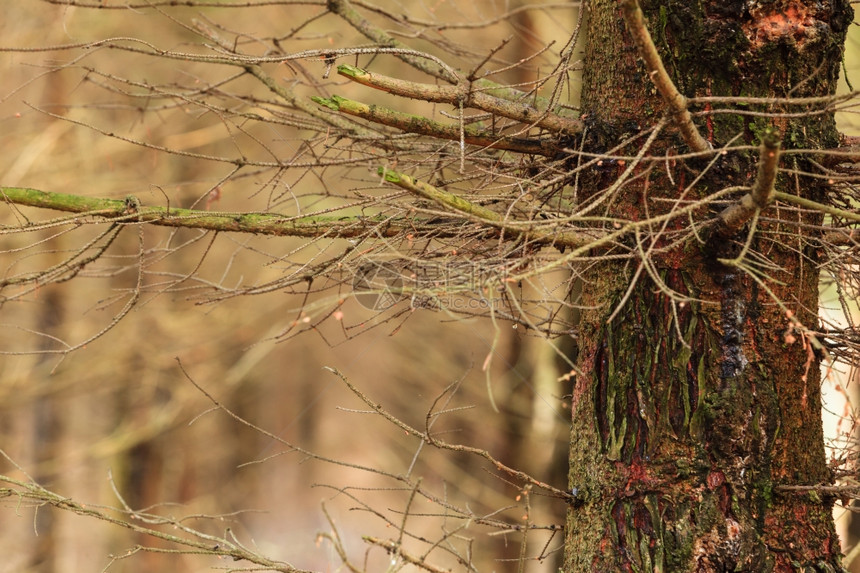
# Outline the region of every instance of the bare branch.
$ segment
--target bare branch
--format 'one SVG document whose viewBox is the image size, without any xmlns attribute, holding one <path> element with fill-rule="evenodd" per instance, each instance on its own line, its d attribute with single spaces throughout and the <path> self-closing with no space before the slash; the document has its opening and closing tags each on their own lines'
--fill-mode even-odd
<svg viewBox="0 0 860 573">
<path fill-rule="evenodd" d="M 730 236 L 738 231 L 759 211 L 767 207 L 774 200 L 774 185 L 778 169 L 781 143 L 779 131 L 775 128 L 769 128 L 763 133 L 760 148 L 760 155 L 756 179 L 750 192 L 744 195 L 739 202 L 725 209 L 719 216 L 721 226 L 720 233 L 725 236 Z"/>
<path fill-rule="evenodd" d="M 161 226 L 203 229 L 212 231 L 235 232 L 277 236 L 351 238 L 366 236 L 371 230 L 378 237 L 393 237 L 405 232 L 438 230 L 443 237 L 446 232 L 419 219 L 398 218 L 382 216 L 360 217 L 344 217 L 320 215 L 297 217 L 268 213 L 225 212 L 207 211 L 170 207 L 142 206 L 136 198 L 130 197 L 123 200 L 92 198 L 79 195 L 50 192 L 24 188 L 0 187 L 0 197 L 9 203 L 75 213 L 79 213 L 83 216 L 101 218 L 130 223 L 148 223 Z M 83 219 L 74 219 L 66 222 L 73 224 L 84 223 Z M 26 231 L 29 227 L 16 228 L 16 232 Z"/>
<path fill-rule="evenodd" d="M 711 149 L 711 145 L 704 139 L 692 120 L 686 99 L 678 90 L 669 76 L 653 42 L 641 9 L 637 0 L 623 0 L 621 4 L 625 20 L 636 44 L 640 55 L 644 61 L 649 76 L 671 111 L 676 126 L 680 129 L 683 139 L 694 152 L 703 152 Z"/>
<path fill-rule="evenodd" d="M 337 70 L 339 74 L 364 85 L 400 96 L 434 102 L 480 109 L 504 117 L 547 129 L 554 132 L 570 134 L 582 132 L 582 123 L 578 120 L 562 117 L 548 111 L 542 111 L 530 105 L 512 101 L 489 95 L 478 89 L 471 83 L 454 86 L 440 86 L 407 81 L 367 71 L 351 65 L 340 65 Z"/>
<path fill-rule="evenodd" d="M 158 523 L 182 531 L 192 536 L 197 536 L 199 540 L 161 531 L 152 527 L 145 527 L 134 522 L 141 520 L 137 513 L 132 512 L 127 520 L 112 516 L 97 506 L 79 503 L 68 497 L 57 494 L 35 483 L 28 483 L 0 474 L 0 482 L 10 486 L 0 488 L 0 499 L 5 498 L 17 499 L 19 503 L 31 503 L 38 506 L 47 505 L 79 515 L 89 517 L 151 537 L 167 541 L 179 547 L 188 549 L 177 551 L 181 553 L 194 553 L 230 557 L 236 560 L 244 560 L 266 568 L 268 570 L 286 573 L 311 573 L 293 567 L 286 563 L 269 559 L 258 553 L 252 552 L 226 536 L 216 537 L 196 531 L 171 518 L 158 518 Z"/>
<path fill-rule="evenodd" d="M 530 484 L 564 500 L 572 500 L 575 496 L 566 491 L 554 487 L 538 480 L 522 471 L 507 466 L 492 456 L 488 451 L 478 448 L 444 442 L 427 433 L 420 431 L 396 418 L 354 386 L 339 370 L 328 367 L 324 368 L 341 379 L 348 388 L 378 414 L 413 436 L 418 437 L 430 444 L 441 449 L 469 453 L 484 459 L 493 465 L 496 469 L 524 482 Z"/>
<path fill-rule="evenodd" d="M 774 199 L 827 214 L 844 218 L 853 222 L 860 222 L 860 216 L 857 212 L 839 208 L 787 193 L 778 191 L 774 191 L 773 195 Z"/>
<path fill-rule="evenodd" d="M 409 553 L 404 551 L 400 545 L 394 541 L 381 539 L 371 536 L 365 536 L 364 539 L 368 543 L 382 547 L 391 553 L 402 559 L 408 563 L 431 573 L 447 573 L 451 570 L 437 566 L 427 563 L 424 559 L 414 556 Z"/>
<path fill-rule="evenodd" d="M 581 247 L 594 241 L 596 237 L 569 231 L 559 231 L 550 233 L 531 228 L 532 222 L 507 221 L 498 213 L 470 202 L 454 194 L 440 190 L 433 186 L 415 179 L 405 174 L 389 170 L 381 167 L 378 172 L 388 181 L 415 194 L 434 201 L 446 207 L 469 215 L 518 236 L 527 235 L 533 240 L 540 243 L 551 243 L 558 246 L 575 247 Z M 517 225 L 522 222 L 525 226 Z"/>
<path fill-rule="evenodd" d="M 373 26 L 359 14 L 348 0 L 327 0 L 328 9 L 345 20 L 354 28 L 377 44 L 389 47 L 407 48 L 407 46 L 387 33 Z M 453 84 L 459 83 L 459 79 L 455 74 L 441 66 L 437 68 L 433 67 L 427 60 L 404 54 L 397 56 L 403 61 L 417 69 Z"/>
<path fill-rule="evenodd" d="M 460 125 L 444 124 L 420 116 L 400 112 L 377 105 L 369 105 L 335 95 L 328 98 L 313 96 L 313 101 L 328 108 L 411 133 L 457 141 L 461 138 Z M 501 136 L 492 134 L 472 126 L 463 126 L 463 141 L 468 144 L 487 148 L 504 150 L 533 155 L 554 156 L 560 152 L 556 141 L 544 138 L 540 139 Z"/>
</svg>

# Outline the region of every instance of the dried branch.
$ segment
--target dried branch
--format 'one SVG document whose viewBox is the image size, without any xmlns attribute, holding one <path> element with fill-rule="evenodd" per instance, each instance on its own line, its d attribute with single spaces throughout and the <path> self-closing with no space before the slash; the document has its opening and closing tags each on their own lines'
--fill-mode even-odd
<svg viewBox="0 0 860 573">
<path fill-rule="evenodd" d="M 253 552 L 225 536 L 217 537 L 191 529 L 176 519 L 132 512 L 127 519 L 116 518 L 96 506 L 77 502 L 68 497 L 57 494 L 35 483 L 25 482 L 0 474 L 0 482 L 11 487 L 0 487 L 0 498 L 10 498 L 18 500 L 19 504 L 33 504 L 38 507 L 45 505 L 95 519 L 151 537 L 167 541 L 179 547 L 188 548 L 177 552 L 229 557 L 237 561 L 242 560 L 255 564 L 268 570 L 286 573 L 311 573 L 306 571 L 297 569 L 286 563 L 269 559 L 258 553 Z M 139 525 L 137 521 L 167 526 L 198 538 L 194 539 Z"/>
<path fill-rule="evenodd" d="M 524 472 L 510 467 L 495 458 L 486 450 L 468 446 L 447 443 L 426 432 L 422 432 L 417 429 L 394 417 L 379 404 L 375 402 L 353 385 L 344 374 L 335 368 L 325 367 L 325 369 L 331 372 L 341 379 L 350 390 L 375 412 L 387 420 L 411 435 L 419 438 L 433 446 L 445 450 L 468 453 L 484 459 L 491 464 L 498 470 L 524 482 L 545 491 L 554 496 L 568 501 L 575 498 L 572 494 L 536 479 Z"/>
<path fill-rule="evenodd" d="M 253 63 L 245 63 L 242 67 L 250 74 L 256 78 L 272 92 L 285 102 L 310 116 L 321 120 L 333 126 L 349 132 L 353 131 L 359 134 L 363 132 L 362 128 L 351 122 L 346 122 L 338 118 L 334 118 L 327 114 L 322 114 L 307 102 L 304 98 L 298 97 L 292 88 L 286 87 L 267 74 L 259 64 Z M 214 42 L 224 50 L 235 53 L 235 48 L 231 43 L 220 37 L 218 33 L 205 23 L 195 19 L 193 23 L 195 30 L 204 37 Z"/>
<path fill-rule="evenodd" d="M 623 0 L 621 4 L 625 20 L 647 69 L 649 75 L 658 91 L 670 109 L 675 123 L 681 132 L 683 139 L 694 152 L 702 152 L 709 151 L 712 147 L 703 137 L 693 122 L 691 114 L 687 106 L 687 100 L 678 90 L 669 76 L 648 30 L 644 15 L 637 0 Z"/>
<path fill-rule="evenodd" d="M 774 185 L 778 169 L 781 143 L 781 135 L 776 128 L 768 128 L 762 135 L 757 175 L 751 191 L 743 196 L 740 201 L 721 212 L 719 216 L 720 232 L 721 236 L 731 236 L 741 229 L 756 213 L 766 208 L 774 199 Z"/>
<path fill-rule="evenodd" d="M 0 187 L 0 198 L 11 204 L 36 207 L 81 214 L 85 217 L 94 217 L 129 223 L 148 223 L 159 226 L 193 228 L 214 231 L 235 232 L 277 236 L 351 238 L 366 236 L 370 232 L 379 237 L 393 237 L 405 232 L 437 233 L 441 237 L 455 234 L 423 220 L 415 218 L 379 216 L 338 216 L 316 215 L 297 217 L 268 213 L 228 212 L 206 211 L 171 207 L 143 206 L 134 196 L 121 200 L 93 198 L 78 195 L 43 191 L 25 188 Z M 64 221 L 70 224 L 82 224 L 84 219 L 75 218 Z M 27 231 L 28 226 L 14 228 L 14 232 Z M 462 228 L 455 233 L 461 234 Z"/>
<path fill-rule="evenodd" d="M 440 86 L 407 81 L 364 70 L 350 65 L 339 65 L 338 74 L 364 85 L 389 93 L 405 97 L 431 102 L 442 103 L 478 109 L 527 124 L 538 126 L 557 133 L 574 134 L 582 131 L 582 121 L 560 116 L 546 110 L 541 110 L 530 105 L 489 95 L 470 82 L 455 86 Z"/>
<path fill-rule="evenodd" d="M 314 96 L 312 100 L 325 107 L 410 133 L 457 141 L 461 140 L 461 125 L 444 124 L 416 115 L 396 111 L 377 105 L 370 105 L 334 95 L 329 98 Z M 534 139 L 496 135 L 472 126 L 463 126 L 462 135 L 465 143 L 486 148 L 497 149 L 532 155 L 555 156 L 560 152 L 557 141 L 544 138 Z"/>
<path fill-rule="evenodd" d="M 379 173 L 385 180 L 422 197 L 432 200 L 446 207 L 469 215 L 494 226 L 501 228 L 515 236 L 526 235 L 533 241 L 539 243 L 550 243 L 557 246 L 574 247 L 582 247 L 593 242 L 598 235 L 594 236 L 568 231 L 561 231 L 547 232 L 532 228 L 533 222 L 506 221 L 501 215 L 493 211 L 470 202 L 457 195 L 439 189 L 429 184 L 417 180 L 405 174 L 383 168 L 379 168 Z"/>
<path fill-rule="evenodd" d="M 380 539 L 372 536 L 366 536 L 362 538 L 368 543 L 382 547 L 388 552 L 408 563 L 426 571 L 433 573 L 449 573 L 451 569 L 447 569 L 427 563 L 424 559 L 415 556 L 403 550 L 399 543 L 389 540 Z"/>
</svg>

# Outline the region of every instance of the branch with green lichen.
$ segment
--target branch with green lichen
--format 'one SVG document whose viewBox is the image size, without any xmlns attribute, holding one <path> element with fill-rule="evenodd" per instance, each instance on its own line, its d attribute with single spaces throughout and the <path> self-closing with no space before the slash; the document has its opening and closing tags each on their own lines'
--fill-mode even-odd
<svg viewBox="0 0 860 573">
<path fill-rule="evenodd" d="M 561 116 L 545 109 L 540 109 L 526 103 L 500 98 L 484 91 L 473 82 L 454 86 L 445 86 L 413 82 L 387 76 L 349 65 L 340 65 L 337 69 L 339 74 L 352 80 L 372 88 L 396 95 L 430 102 L 450 104 L 456 106 L 479 109 L 496 115 L 543 128 L 556 133 L 576 134 L 582 132 L 582 124 L 580 120 Z"/>
<path fill-rule="evenodd" d="M 531 93 L 527 93 L 512 87 L 503 85 L 484 78 L 477 78 L 472 83 L 473 88 L 495 97 L 513 102 L 522 102 L 529 101 L 533 107 L 543 112 L 550 110 L 561 117 L 575 118 L 577 114 L 575 110 L 559 105 L 555 105 L 550 99 Z M 407 45 L 401 42 L 380 28 L 374 26 L 355 9 L 349 0 L 327 0 L 327 9 L 342 18 L 363 35 L 378 45 L 395 48 L 408 49 Z M 444 68 L 434 66 L 433 62 L 404 53 L 395 55 L 409 65 L 427 74 L 453 84 L 458 84 L 460 79 Z"/>
<path fill-rule="evenodd" d="M 561 117 L 579 122 L 581 130 L 582 125 L 579 121 L 579 112 L 575 109 L 560 104 L 556 104 L 549 98 L 539 96 L 532 92 L 528 93 L 510 86 L 503 85 L 484 78 L 473 79 L 472 85 L 473 89 L 494 97 L 514 102 L 528 102 L 533 107 L 543 112 L 549 111 Z"/>
<path fill-rule="evenodd" d="M 535 155 L 554 156 L 560 151 L 555 140 L 510 137 L 494 135 L 473 126 L 462 126 L 451 124 L 445 124 L 431 120 L 421 116 L 400 112 L 377 105 L 370 105 L 334 95 L 328 99 L 316 96 L 310 98 L 316 103 L 329 109 L 365 119 L 375 123 L 399 129 L 405 132 L 458 141 L 477 146 Z"/>
<path fill-rule="evenodd" d="M 837 217 L 855 224 L 860 223 L 860 213 L 821 203 L 788 193 L 775 191 L 773 199 L 802 208 L 817 211 L 833 217 Z M 840 226 L 834 226 L 833 230 L 824 232 L 819 238 L 820 244 L 832 246 L 855 246 L 860 238 L 860 229 L 854 228 L 847 228 Z"/>
<path fill-rule="evenodd" d="M 52 224 L 83 223 L 83 217 L 130 223 L 145 223 L 161 226 L 188 228 L 224 232 L 237 232 L 264 235 L 315 238 L 357 238 L 366 236 L 370 233 L 379 238 L 391 238 L 405 233 L 432 236 L 438 238 L 454 238 L 462 235 L 462 226 L 413 218 L 382 216 L 317 216 L 291 217 L 269 213 L 218 212 L 159 206 L 143 206 L 136 197 L 130 196 L 122 200 L 86 197 L 72 194 L 49 192 L 26 188 L 0 187 L 0 201 L 15 205 L 35 207 L 76 214 L 80 216 L 52 222 Z M 593 241 L 594 237 L 571 231 L 548 232 L 535 228 L 535 223 L 505 220 L 500 214 L 404 174 L 380 168 L 379 172 L 386 180 L 414 194 L 432 201 L 448 209 L 468 215 L 476 221 L 504 231 L 513 237 L 526 236 L 533 242 L 563 246 L 580 246 Z M 0 234 L 25 231 L 43 227 L 39 224 L 26 224 L 13 227 L 0 227 Z"/>
<path fill-rule="evenodd" d="M 129 197 L 123 200 L 84 197 L 79 195 L 41 191 L 36 189 L 9 187 L 0 187 L 0 202 L 23 206 L 36 207 L 114 221 L 133 223 L 146 223 L 161 226 L 191 228 L 213 231 L 249 233 L 263 235 L 305 237 L 358 238 L 372 232 L 375 237 L 391 238 L 404 233 L 425 233 L 440 237 L 455 237 L 462 233 L 462 228 L 445 229 L 442 225 L 436 225 L 414 218 L 395 218 L 388 216 L 317 216 L 293 217 L 269 213 L 242 213 L 220 212 L 157 206 L 143 206 L 137 198 Z M 0 227 L 0 233 L 27 231 L 31 227 L 41 227 L 37 224 L 29 225 L 25 224 L 13 227 Z M 78 218 L 73 217 L 58 224 L 84 222 Z"/>
<path fill-rule="evenodd" d="M 408 175 L 380 167 L 379 174 L 387 181 L 396 185 L 409 192 L 434 202 L 444 207 L 467 215 L 472 218 L 501 229 L 514 236 L 526 236 L 530 240 L 537 243 L 552 244 L 559 247 L 580 247 L 594 241 L 596 237 L 569 230 L 548 232 L 538 228 L 534 221 L 519 221 L 506 219 L 498 213 L 469 201 L 455 194 L 439 189 L 434 186 L 411 177 Z"/>
</svg>

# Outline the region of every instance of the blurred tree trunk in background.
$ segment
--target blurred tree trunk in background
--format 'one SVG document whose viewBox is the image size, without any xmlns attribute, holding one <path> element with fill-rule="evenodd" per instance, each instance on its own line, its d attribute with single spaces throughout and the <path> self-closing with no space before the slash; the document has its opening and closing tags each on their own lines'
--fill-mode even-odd
<svg viewBox="0 0 860 573">
<path fill-rule="evenodd" d="M 793 316 L 806 325 L 817 324 L 818 278 L 815 247 L 798 225 L 780 227 L 779 212 L 759 221 L 753 246 L 770 261 L 742 259 L 734 265 L 748 232 L 731 237 L 710 236 L 701 247 L 648 241 L 641 249 L 654 249 L 652 266 L 635 275 L 622 264 L 607 263 L 591 269 L 583 310 L 578 376 L 573 395 L 570 484 L 577 497 L 567 519 L 565 571 L 836 571 L 842 566 L 829 503 L 815 494 L 786 493 L 780 486 L 827 484 L 831 479 L 825 459 L 821 427 L 819 358 L 807 341 L 791 335 Z M 824 96 L 835 93 L 844 35 L 852 19 L 848 1 L 771 3 L 745 9 L 745 2 L 641 2 L 650 31 L 671 78 L 686 97 L 711 95 L 774 98 Z M 658 121 L 667 109 L 649 79 L 615 0 L 590 1 L 583 97 L 588 149 L 598 153 L 616 146 L 648 124 Z M 672 129 L 654 141 L 649 154 L 667 156 L 667 171 L 640 167 L 639 178 L 614 195 L 605 212 L 638 220 L 656 214 L 643 212 L 658 196 L 676 200 L 707 163 L 673 163 L 670 157 L 686 149 Z M 776 119 L 786 148 L 835 148 L 839 143 L 832 115 Z M 772 118 L 713 115 L 700 127 L 716 148 L 738 134 L 755 146 Z M 705 173 L 701 184 L 683 198 L 695 201 L 697 193 L 751 180 L 757 169 L 754 155 Z M 781 174 L 777 185 L 791 193 L 820 200 L 826 191 L 823 180 Z M 609 161 L 581 189 L 601 189 L 612 185 L 625 166 Z M 804 224 L 821 224 L 822 214 L 803 213 Z M 713 205 L 693 218 L 701 222 L 720 211 Z M 777 100 L 772 107 L 774 113 L 792 111 Z"/>
</svg>

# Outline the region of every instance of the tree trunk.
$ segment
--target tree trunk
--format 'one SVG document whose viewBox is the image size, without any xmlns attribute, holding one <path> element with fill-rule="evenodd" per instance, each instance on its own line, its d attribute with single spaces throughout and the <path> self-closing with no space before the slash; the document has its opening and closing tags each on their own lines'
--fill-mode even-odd
<svg viewBox="0 0 860 573">
<path fill-rule="evenodd" d="M 762 214 L 740 268 L 719 262 L 739 256 L 750 232 L 749 226 L 733 237 L 708 239 L 705 224 L 726 205 L 700 209 L 692 218 L 700 227 L 699 239 L 670 246 L 671 233 L 690 225 L 689 220 L 674 219 L 650 256 L 651 268 L 636 272 L 641 260 L 606 261 L 584 295 L 577 379 L 573 391 L 570 485 L 576 497 L 567 518 L 565 571 L 841 571 L 840 551 L 831 516 L 832 500 L 810 493 L 789 493 L 780 486 L 826 484 L 831 479 L 825 458 L 821 422 L 819 359 L 788 314 L 813 330 L 817 322 L 818 282 L 815 241 L 806 225 L 820 223 L 821 215 L 771 206 Z M 657 0 L 641 2 L 651 35 L 676 86 L 686 96 L 804 97 L 830 95 L 835 91 L 845 32 L 853 16 L 847 0 L 751 2 Z M 588 42 L 582 100 L 587 125 L 586 150 L 604 152 L 659 121 L 667 109 L 645 71 L 616 0 L 589 1 Z M 730 152 L 711 167 L 710 158 L 640 165 L 631 180 L 602 205 L 600 214 L 636 221 L 670 210 L 672 203 L 654 199 L 677 199 L 695 177 L 704 174 L 684 199 L 697 199 L 730 185 L 753 185 L 758 153 Z M 823 149 L 839 144 L 833 116 L 781 117 L 713 113 L 694 118 L 700 130 L 716 149 L 732 140 L 756 147 L 765 128 L 773 125 L 782 133 L 783 149 Z M 626 167 L 608 159 L 581 180 L 580 197 L 608 188 Z M 826 191 L 825 180 L 780 173 L 776 189 L 820 200 Z M 678 155 L 689 151 L 671 126 L 656 139 L 648 155 Z M 814 172 L 806 155 L 785 155 L 781 167 Z M 742 109 L 775 113 L 803 110 L 777 102 Z M 633 156 L 646 139 L 641 137 L 618 152 Z M 610 323 L 606 321 L 623 301 L 623 306 Z M 635 287 L 628 293 L 628 283 L 638 275 Z M 702 104 L 691 111 L 713 111 Z"/>
</svg>

